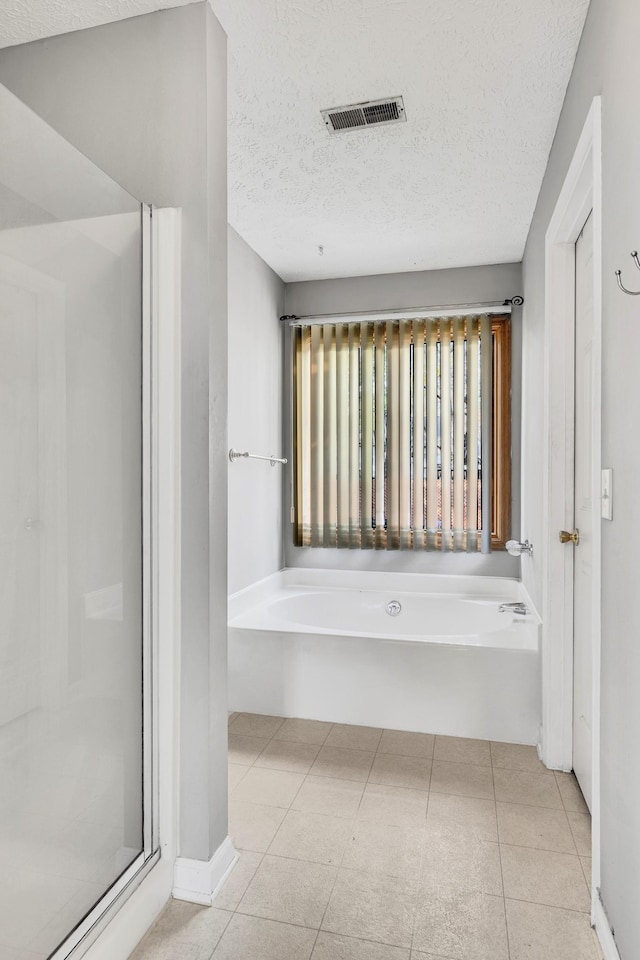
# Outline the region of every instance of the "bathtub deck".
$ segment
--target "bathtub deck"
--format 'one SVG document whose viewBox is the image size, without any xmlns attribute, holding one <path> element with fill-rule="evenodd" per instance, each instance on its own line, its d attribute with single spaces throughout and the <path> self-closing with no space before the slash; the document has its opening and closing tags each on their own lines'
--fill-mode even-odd
<svg viewBox="0 0 640 960">
<path fill-rule="evenodd" d="M 230 833 L 241 857 L 211 909 L 173 900 L 133 956 L 138 960 L 358 960 L 597 960 L 601 955 L 589 922 L 590 818 L 574 777 L 545 770 L 532 747 L 239 713 L 229 718 Z"/>
</svg>

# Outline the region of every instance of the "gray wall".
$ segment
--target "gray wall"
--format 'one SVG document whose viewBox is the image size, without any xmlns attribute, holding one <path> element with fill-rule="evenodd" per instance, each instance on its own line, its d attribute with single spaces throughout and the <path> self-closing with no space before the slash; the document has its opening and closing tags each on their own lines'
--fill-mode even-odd
<svg viewBox="0 0 640 960">
<path fill-rule="evenodd" d="M 227 834 L 226 711 L 226 537 L 227 474 L 226 447 L 227 340 L 226 305 L 226 38 L 207 3 L 198 3 L 0 51 L 0 81 L 138 199 L 157 205 L 183 208 L 182 309 L 182 594 L 180 855 L 207 860 Z"/>
<path fill-rule="evenodd" d="M 364 311 L 378 311 L 434 305 L 440 306 L 505 299 L 522 293 L 521 264 L 499 264 L 495 265 L 432 271 L 423 271 L 330 280 L 309 281 L 287 284 L 285 292 L 285 313 L 300 315 Z M 439 554 L 398 551 L 298 548 L 293 545 L 291 523 L 285 523 L 285 566 L 380 570 L 453 574 L 472 574 L 490 576 L 519 576 L 519 561 L 500 550 L 488 555 Z M 520 425 L 521 309 L 514 308 L 512 320 L 512 537 L 520 535 Z M 289 396 L 285 395 L 285 436 L 290 457 L 291 442 Z M 290 516 L 291 490 L 289 482 L 285 486 L 285 519 Z M 289 377 L 290 350 L 285 347 L 285 363 Z"/>
<path fill-rule="evenodd" d="M 524 261 L 524 431 L 527 438 L 523 468 L 523 513 L 535 542 L 542 532 L 542 392 L 544 305 L 544 235 L 594 94 L 602 94 L 603 124 L 603 368 L 602 427 L 603 466 L 614 468 L 613 522 L 602 522 L 602 713 L 601 738 L 602 788 L 602 898 L 613 926 L 621 960 L 635 960 L 640 954 L 640 912 L 637 907 L 640 888 L 640 697 L 640 605 L 638 601 L 638 566 L 635 531 L 640 522 L 637 476 L 640 471 L 640 443 L 638 439 L 636 389 L 640 351 L 640 314 L 637 299 L 625 296 L 616 288 L 614 269 L 622 266 L 628 285 L 640 290 L 640 277 L 630 261 L 629 251 L 640 247 L 640 126 L 637 106 L 640 5 L 636 0 L 592 0 L 584 31 L 527 244 Z M 542 572 L 534 557 L 528 576 L 532 587 L 540 597 Z"/>
<path fill-rule="evenodd" d="M 281 456 L 283 439 L 282 416 L 283 379 L 282 358 L 282 325 L 279 318 L 284 311 L 284 284 L 279 278 L 233 229 L 229 227 L 229 344 L 228 357 L 229 371 L 228 416 L 230 445 L 239 450 Z M 241 460 L 228 465 L 229 485 L 228 521 L 228 589 L 231 594 L 279 570 L 284 565 L 282 499 L 284 471 L 280 466 L 272 467 L 266 462 Z"/>
</svg>

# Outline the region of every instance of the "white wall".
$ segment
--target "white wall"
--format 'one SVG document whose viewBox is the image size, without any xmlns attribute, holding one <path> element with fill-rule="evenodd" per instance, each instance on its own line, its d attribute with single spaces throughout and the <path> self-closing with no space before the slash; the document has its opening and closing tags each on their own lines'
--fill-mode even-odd
<svg viewBox="0 0 640 960">
<path fill-rule="evenodd" d="M 301 315 L 364 311 L 377 311 L 433 305 L 438 306 L 500 300 L 522 294 L 521 264 L 494 265 L 433 271 L 421 271 L 330 280 L 308 281 L 287 284 L 285 292 L 285 313 Z M 284 530 L 286 566 L 294 566 L 496 576 L 519 576 L 519 562 L 504 551 L 496 551 L 488 556 L 477 554 L 442 554 L 392 550 L 388 551 L 311 548 L 300 548 L 293 545 L 292 525 L 286 521 L 290 514 L 290 483 L 285 484 Z M 521 310 L 515 307 L 512 316 L 512 519 L 511 536 L 532 539 L 529 530 L 520 527 L 520 408 Z M 285 439 L 291 456 L 291 447 L 289 395 L 284 396 Z M 290 377 L 288 341 L 285 356 L 286 377 Z"/>
<path fill-rule="evenodd" d="M 640 125 L 638 117 L 640 6 L 636 0 L 592 0 L 527 244 L 524 261 L 523 430 L 526 439 L 523 462 L 523 517 L 534 539 L 540 539 L 542 528 L 542 383 L 544 339 L 544 235 L 593 97 L 602 94 L 603 130 L 603 368 L 602 426 L 603 466 L 613 468 L 614 484 L 613 522 L 602 521 L 602 716 L 601 739 L 602 789 L 602 863 L 601 892 L 622 960 L 635 960 L 640 954 L 640 912 L 637 907 L 640 888 L 640 723 L 640 614 L 636 528 L 640 525 L 638 478 L 640 470 L 640 443 L 638 439 L 636 389 L 640 351 L 640 308 L 637 300 L 618 291 L 613 270 L 619 266 L 628 285 L 640 290 L 640 275 L 633 266 L 628 252 L 640 246 Z M 523 565 L 528 587 L 540 598 L 543 575 L 536 555 L 531 564 Z"/>
<path fill-rule="evenodd" d="M 229 375 L 228 404 L 229 444 L 238 450 L 282 456 L 283 444 L 282 409 L 283 385 L 283 330 L 279 318 L 284 311 L 284 284 L 279 278 L 233 229 L 229 228 L 228 291 L 229 305 L 228 352 Z M 229 486 L 228 517 L 228 589 L 231 594 L 279 570 L 284 564 L 282 499 L 284 472 L 281 466 L 271 467 L 269 463 L 251 460 L 241 460 L 228 466 Z"/>
<path fill-rule="evenodd" d="M 158 206 L 182 208 L 182 315 L 181 346 L 182 582 L 180 855 L 207 861 L 227 834 L 226 642 L 227 392 L 226 37 L 207 3 L 200 2 L 0 51 L 0 81 L 136 198 Z"/>
</svg>

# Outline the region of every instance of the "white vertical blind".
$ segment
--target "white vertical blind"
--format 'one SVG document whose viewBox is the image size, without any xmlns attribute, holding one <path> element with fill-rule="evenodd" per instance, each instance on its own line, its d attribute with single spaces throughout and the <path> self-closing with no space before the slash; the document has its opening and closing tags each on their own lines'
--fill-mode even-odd
<svg viewBox="0 0 640 960">
<path fill-rule="evenodd" d="M 374 376 L 374 345 L 373 324 L 361 324 L 362 347 L 361 414 L 361 479 L 359 492 L 357 469 L 353 476 L 354 504 L 358 502 L 358 495 L 361 490 L 360 531 L 359 540 L 357 522 L 353 522 L 351 546 L 369 548 L 374 546 L 373 513 L 373 498 L 374 404 L 375 387 Z M 356 454 L 355 463 L 357 467 L 358 430 L 356 430 L 353 443 Z M 357 362 L 355 368 L 357 374 Z"/>
<path fill-rule="evenodd" d="M 440 340 L 440 378 L 441 382 L 440 397 L 441 469 L 441 511 L 442 549 L 446 551 L 452 549 L 452 451 L 451 443 L 452 421 L 452 412 L 451 321 L 445 318 L 441 321 Z"/>
<path fill-rule="evenodd" d="M 465 335 L 466 325 L 464 318 L 456 318 L 453 322 L 453 364 L 454 368 L 453 387 L 453 445 L 454 449 L 453 462 L 453 549 L 457 551 L 464 549 L 465 543 L 465 424 L 466 420 L 465 407 L 466 347 Z"/>
<path fill-rule="evenodd" d="M 435 549 L 437 545 L 438 523 L 438 412 L 437 408 L 438 394 L 438 342 L 439 320 L 428 320 L 426 326 L 426 488 L 426 533 L 427 549 Z"/>
<path fill-rule="evenodd" d="M 373 324 L 375 351 L 375 392 L 374 396 L 375 416 L 375 536 L 374 544 L 376 548 L 386 547 L 385 526 L 386 500 L 385 489 L 386 457 L 386 419 L 385 402 L 386 380 L 385 359 L 386 325 L 382 323 Z"/>
<path fill-rule="evenodd" d="M 353 506 L 350 500 L 350 487 L 353 414 L 351 362 L 356 352 L 351 350 L 348 343 L 349 331 L 345 325 L 337 325 L 336 330 L 336 401 L 337 411 L 347 411 L 347 416 L 337 415 L 337 539 L 339 547 L 349 547 L 350 516 Z"/>
<path fill-rule="evenodd" d="M 467 369 L 466 373 L 467 389 L 467 414 L 466 437 L 467 446 L 466 469 L 466 546 L 468 552 L 477 551 L 478 519 L 478 466 L 479 390 L 478 367 L 479 353 L 478 349 L 479 341 L 478 320 L 472 317 L 467 324 Z"/>
<path fill-rule="evenodd" d="M 296 542 L 300 545 L 361 548 L 489 551 L 491 546 L 492 391 L 492 321 L 489 315 L 300 326 L 294 328 L 295 518 Z"/>
<path fill-rule="evenodd" d="M 425 396 L 424 391 L 425 375 L 424 354 L 425 320 L 414 320 L 413 325 L 413 383 L 412 388 L 413 398 L 413 549 L 422 549 L 426 546 L 425 533 L 425 518 L 424 453 Z"/>
</svg>

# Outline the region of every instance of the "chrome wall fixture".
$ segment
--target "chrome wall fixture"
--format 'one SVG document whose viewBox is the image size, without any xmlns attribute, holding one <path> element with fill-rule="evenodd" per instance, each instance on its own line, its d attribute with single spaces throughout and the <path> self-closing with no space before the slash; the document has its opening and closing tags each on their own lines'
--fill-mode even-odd
<svg viewBox="0 0 640 960">
<path fill-rule="evenodd" d="M 505 546 L 508 553 L 513 556 L 520 556 L 523 554 L 530 556 L 533 554 L 533 546 L 527 539 L 523 542 L 515 540 L 510 540 L 506 542 Z"/>
<path fill-rule="evenodd" d="M 621 270 L 617 269 L 615 273 L 618 285 L 625 294 L 633 296 L 640 296 L 640 290 L 634 291 L 626 288 L 623 284 L 621 278 Z M 633 250 L 630 255 L 639 271 L 640 269 L 640 260 L 637 251 Z"/>
<path fill-rule="evenodd" d="M 264 456 L 248 452 L 241 452 L 237 451 L 233 448 L 231 448 L 228 455 L 231 463 L 233 463 L 238 459 L 243 458 L 247 458 L 268 461 L 272 467 L 279 463 L 284 465 L 288 462 L 286 458 L 279 458 L 273 455 Z"/>
</svg>

